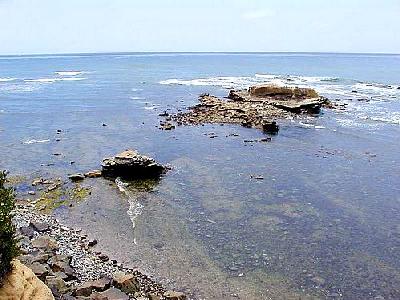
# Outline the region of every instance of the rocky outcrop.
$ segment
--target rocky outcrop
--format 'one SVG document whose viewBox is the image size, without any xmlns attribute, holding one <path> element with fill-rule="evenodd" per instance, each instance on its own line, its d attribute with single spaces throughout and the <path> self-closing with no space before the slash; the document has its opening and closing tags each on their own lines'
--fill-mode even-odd
<svg viewBox="0 0 400 300">
<path fill-rule="evenodd" d="M 251 127 L 258 128 L 268 133 L 275 133 L 280 129 L 275 120 L 291 117 L 295 114 L 308 113 L 319 113 L 321 106 L 328 100 L 319 96 L 315 90 L 306 88 L 298 88 L 280 87 L 273 85 L 262 85 L 260 86 L 253 86 L 246 90 L 231 90 L 228 96 L 228 100 L 222 99 L 208 94 L 204 94 L 199 97 L 200 104 L 190 108 L 188 112 L 181 112 L 175 115 L 167 117 L 175 121 L 178 125 L 187 124 L 222 123 L 240 124 L 245 127 Z"/>
<path fill-rule="evenodd" d="M 54 300 L 51 290 L 33 273 L 33 271 L 24 265 L 18 260 L 13 260 L 13 269 L 11 273 L 7 276 L 0 290 L 0 300 L 20 300 L 24 299 L 37 300 Z"/>
<path fill-rule="evenodd" d="M 139 154 L 136 150 L 127 150 L 121 153 L 120 153 L 113 157 L 109 158 L 105 158 L 102 163 L 102 175 L 105 177 L 109 177 L 113 178 L 117 177 L 121 177 L 133 179 L 138 178 L 156 178 L 166 171 L 166 167 L 162 165 L 157 163 L 153 158 Z"/>
</svg>

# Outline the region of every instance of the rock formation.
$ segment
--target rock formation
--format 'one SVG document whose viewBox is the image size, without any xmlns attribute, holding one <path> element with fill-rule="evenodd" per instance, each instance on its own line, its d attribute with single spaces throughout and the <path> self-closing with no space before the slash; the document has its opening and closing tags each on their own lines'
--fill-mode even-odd
<svg viewBox="0 0 400 300">
<path fill-rule="evenodd" d="M 208 94 L 204 94 L 199 97 L 200 104 L 190 108 L 189 112 L 181 112 L 171 117 L 178 125 L 186 124 L 222 123 L 241 124 L 242 126 L 258 128 L 268 133 L 275 133 L 280 129 L 275 120 L 286 118 L 294 114 L 307 113 L 319 113 L 321 106 L 327 102 L 327 99 L 320 97 L 315 90 L 306 88 L 298 88 L 280 87 L 273 85 L 263 85 L 259 86 L 253 86 L 246 90 L 231 90 L 228 96 L 228 100 L 222 99 Z"/>
<path fill-rule="evenodd" d="M 33 273 L 33 271 L 24 265 L 18 260 L 13 260 L 13 269 L 11 273 L 7 276 L 0 290 L 0 300 L 20 300 L 24 299 L 39 300 L 54 300 L 51 290 Z"/>
<path fill-rule="evenodd" d="M 152 158 L 147 156 L 141 155 L 135 150 L 127 150 L 113 157 L 109 158 L 105 158 L 102 163 L 102 173 L 104 177 L 121 177 L 134 179 L 137 178 L 155 178 L 159 177 L 162 173 L 166 171 L 166 167 L 159 164 Z"/>
</svg>

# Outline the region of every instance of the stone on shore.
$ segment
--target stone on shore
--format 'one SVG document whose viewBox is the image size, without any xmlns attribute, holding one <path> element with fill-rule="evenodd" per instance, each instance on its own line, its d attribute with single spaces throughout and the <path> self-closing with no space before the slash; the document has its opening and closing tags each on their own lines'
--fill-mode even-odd
<svg viewBox="0 0 400 300">
<path fill-rule="evenodd" d="M 121 153 L 120 153 L 113 157 L 103 159 L 102 166 L 102 172 L 103 176 L 107 177 L 142 178 L 156 178 L 160 176 L 166 169 L 165 167 L 157 163 L 153 158 L 139 154 L 136 150 L 127 150 Z"/>
<path fill-rule="evenodd" d="M 113 278 L 113 285 L 117 288 L 126 293 L 134 293 L 138 291 L 139 291 L 139 284 L 133 274 L 127 274 L 119 272 L 120 273 L 115 274 Z"/>
<path fill-rule="evenodd" d="M 41 250 L 45 252 L 50 252 L 54 251 L 58 249 L 58 246 L 57 241 L 48 236 L 41 236 L 32 241 L 32 246 Z"/>
<path fill-rule="evenodd" d="M 86 282 L 75 290 L 74 294 L 76 295 L 74 296 L 82 296 L 86 297 L 90 296 L 93 291 L 100 292 L 104 291 L 110 287 L 111 285 L 111 280 L 108 278 L 102 278 L 94 281 L 90 281 Z"/>
<path fill-rule="evenodd" d="M 165 299 L 172 300 L 184 300 L 186 299 L 186 295 L 185 294 L 181 292 L 171 291 L 166 291 L 163 295 Z"/>
<path fill-rule="evenodd" d="M 126 294 L 119 290 L 115 288 L 111 288 L 101 293 L 97 292 L 92 294 L 89 299 L 92 300 L 128 300 L 129 298 Z"/>
</svg>

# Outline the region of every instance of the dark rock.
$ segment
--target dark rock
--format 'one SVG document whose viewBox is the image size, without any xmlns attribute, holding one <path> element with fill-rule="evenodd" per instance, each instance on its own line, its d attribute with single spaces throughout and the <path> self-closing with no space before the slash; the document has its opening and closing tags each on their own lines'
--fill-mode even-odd
<svg viewBox="0 0 400 300">
<path fill-rule="evenodd" d="M 111 158 L 104 158 L 102 165 L 102 172 L 103 176 L 108 177 L 117 177 L 119 176 L 127 178 L 156 178 L 160 176 L 166 169 L 165 167 L 157 163 L 156 163 L 154 159 L 140 154 L 134 150 L 127 150 Z"/>
<path fill-rule="evenodd" d="M 90 240 L 88 243 L 89 248 L 90 247 L 95 247 L 93 246 L 97 245 L 98 242 L 95 238 L 94 240 Z"/>
<path fill-rule="evenodd" d="M 34 221 L 31 221 L 29 225 L 31 227 L 36 231 L 39 232 L 44 232 L 49 230 L 49 224 L 45 223 L 38 222 Z"/>
<path fill-rule="evenodd" d="M 113 280 L 113 285 L 117 288 L 124 292 L 129 294 L 132 293 L 139 291 L 139 284 L 133 274 L 118 273 L 114 275 Z"/>
<path fill-rule="evenodd" d="M 101 254 L 98 256 L 101 261 L 105 262 L 109 260 L 109 257 L 105 254 Z"/>
<path fill-rule="evenodd" d="M 80 181 L 85 179 L 85 176 L 81 173 L 74 173 L 76 174 L 72 174 L 68 176 L 69 179 L 73 181 Z"/>
<path fill-rule="evenodd" d="M 276 133 L 279 131 L 279 127 L 276 123 L 275 121 L 265 121 L 265 119 L 262 123 L 262 128 L 264 132 L 269 133 L 275 134 Z"/>
<path fill-rule="evenodd" d="M 22 235 L 28 237 L 30 239 L 34 236 L 35 232 L 33 228 L 30 226 L 26 226 L 24 227 L 20 227 L 19 230 Z"/>
<path fill-rule="evenodd" d="M 95 281 L 91 281 L 83 283 L 80 287 L 76 288 L 75 292 L 74 293 L 75 296 L 83 296 L 87 297 L 90 296 L 93 291 L 100 292 L 104 291 L 110 287 L 111 285 L 111 280 L 108 278 L 102 278 L 100 279 Z"/>
</svg>

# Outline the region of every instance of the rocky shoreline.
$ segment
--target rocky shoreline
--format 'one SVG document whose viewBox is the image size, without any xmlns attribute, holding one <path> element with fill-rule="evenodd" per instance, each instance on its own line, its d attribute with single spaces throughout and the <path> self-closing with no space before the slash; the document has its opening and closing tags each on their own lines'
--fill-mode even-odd
<svg viewBox="0 0 400 300">
<path fill-rule="evenodd" d="M 15 262 L 16 266 L 22 263 L 22 267 L 28 267 L 51 291 L 55 299 L 126 300 L 130 299 L 145 300 L 182 300 L 187 298 L 184 293 L 168 290 L 138 270 L 126 267 L 104 254 L 96 250 L 97 240 L 91 240 L 79 229 L 67 227 L 61 223 L 51 214 L 52 210 L 62 205 L 73 206 L 74 198 L 78 203 L 90 193 L 90 189 L 82 187 L 77 183 L 87 178 L 102 177 L 113 180 L 117 177 L 143 179 L 158 179 L 168 168 L 156 162 L 153 158 L 139 154 L 136 150 L 127 150 L 115 156 L 103 159 L 102 170 L 94 170 L 84 174 L 80 173 L 67 175 L 74 184 L 74 188 L 60 179 L 51 179 L 37 178 L 30 183 L 32 190 L 27 191 L 29 195 L 36 196 L 34 200 L 23 199 L 17 200 L 13 221 L 17 230 L 21 254 Z"/>
<path fill-rule="evenodd" d="M 17 258 L 34 272 L 33 273 L 49 287 L 56 299 L 62 299 L 71 300 L 75 299 L 108 300 L 126 299 L 155 300 L 167 299 L 176 300 L 187 299 L 182 292 L 169 291 L 139 271 L 126 267 L 102 253 L 95 250 L 97 241 L 88 239 L 87 235 L 82 233 L 80 229 L 75 229 L 64 226 L 53 216 L 36 213 L 32 204 L 18 204 L 14 219 L 15 225 L 20 235 L 21 255 Z"/>
</svg>

